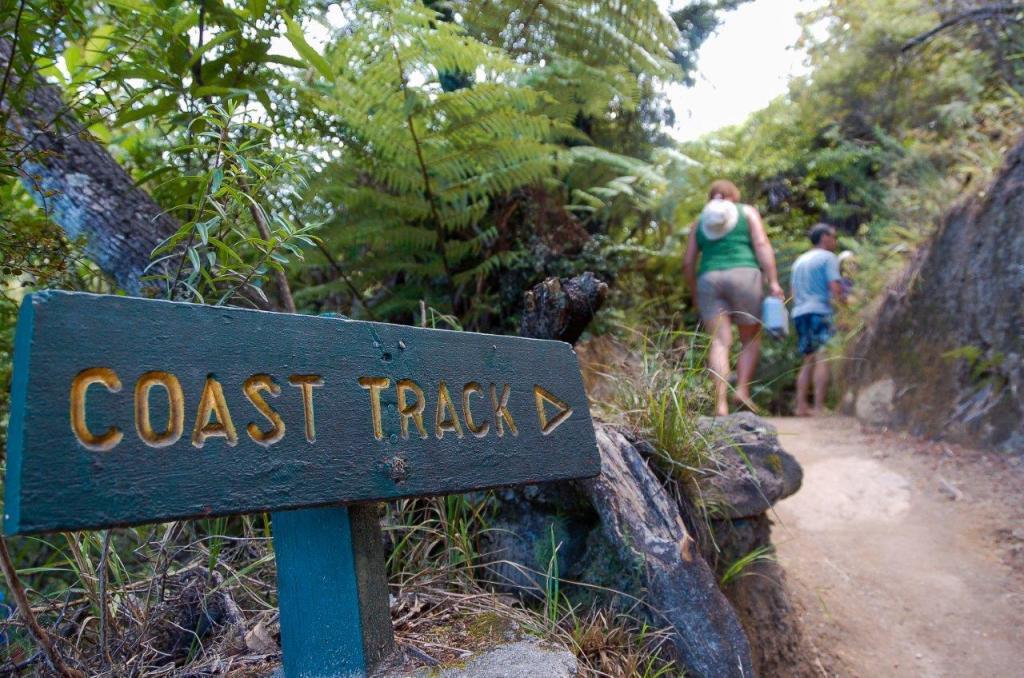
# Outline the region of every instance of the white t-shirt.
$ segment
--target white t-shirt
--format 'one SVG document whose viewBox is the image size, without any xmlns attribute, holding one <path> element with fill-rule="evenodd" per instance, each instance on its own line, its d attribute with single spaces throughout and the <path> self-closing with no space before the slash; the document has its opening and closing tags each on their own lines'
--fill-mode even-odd
<svg viewBox="0 0 1024 678">
<path fill-rule="evenodd" d="M 840 275 L 838 257 L 830 251 L 817 247 L 803 254 L 795 261 L 791 273 L 791 287 L 794 297 L 793 317 L 813 313 L 827 315 L 832 313 L 829 283 L 840 280 Z"/>
</svg>

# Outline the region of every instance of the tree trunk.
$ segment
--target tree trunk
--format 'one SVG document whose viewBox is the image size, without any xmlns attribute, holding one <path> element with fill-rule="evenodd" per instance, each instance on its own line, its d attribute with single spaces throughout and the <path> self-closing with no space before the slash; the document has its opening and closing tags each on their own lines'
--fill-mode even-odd
<svg viewBox="0 0 1024 678">
<path fill-rule="evenodd" d="M 524 310 L 521 320 L 520 335 L 524 337 L 554 339 L 571 343 L 575 343 L 602 305 L 607 294 L 607 284 L 599 280 L 589 271 L 570 279 L 548 278 L 524 294 Z"/>
<path fill-rule="evenodd" d="M 145 286 L 141 280 L 154 248 L 178 229 L 179 223 L 142 190 L 134 186 L 132 179 L 70 112 L 63 100 L 59 89 L 30 74 L 21 80 L 14 67 L 11 71 L 0 112 L 7 120 L 7 128 L 25 142 L 17 162 L 21 180 L 47 214 L 73 239 L 84 237 L 84 254 L 130 294 L 141 294 Z M 0 73 L 7 71 L 12 52 L 12 42 L 4 37 L 0 42 Z"/>
</svg>

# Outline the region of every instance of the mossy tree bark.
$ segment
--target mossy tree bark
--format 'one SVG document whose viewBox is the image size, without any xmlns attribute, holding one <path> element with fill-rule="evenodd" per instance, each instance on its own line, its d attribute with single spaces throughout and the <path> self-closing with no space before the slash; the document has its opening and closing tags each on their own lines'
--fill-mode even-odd
<svg viewBox="0 0 1024 678">
<path fill-rule="evenodd" d="M 129 294 L 141 294 L 144 286 L 141 279 L 150 262 L 153 249 L 179 228 L 178 221 L 168 214 L 145 192 L 135 186 L 131 177 L 88 132 L 85 125 L 72 115 L 57 87 L 47 84 L 31 72 L 19 74 L 16 62 L 12 67 L 0 108 L 0 117 L 6 120 L 8 130 L 24 142 L 17 159 L 20 179 L 42 208 L 72 239 L 84 237 L 86 255 Z M 6 72 L 11 64 L 13 47 L 9 39 L 0 39 L 0 72 Z"/>
</svg>

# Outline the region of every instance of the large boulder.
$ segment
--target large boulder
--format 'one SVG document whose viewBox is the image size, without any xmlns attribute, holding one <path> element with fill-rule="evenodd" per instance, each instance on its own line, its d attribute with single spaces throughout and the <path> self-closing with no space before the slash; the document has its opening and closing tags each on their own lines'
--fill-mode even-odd
<svg viewBox="0 0 1024 678">
<path fill-rule="evenodd" d="M 563 587 L 573 603 L 586 606 L 594 597 L 637 613 L 635 600 L 645 600 L 655 612 L 649 620 L 656 625 L 671 624 L 677 630 L 672 640 L 683 662 L 695 675 L 725 675 L 722 658 L 745 654 L 747 643 L 736 625 L 733 612 L 718 590 L 715 571 L 761 547 L 770 548 L 769 520 L 764 514 L 774 503 L 798 490 L 803 474 L 796 460 L 780 447 L 774 427 L 754 415 L 746 413 L 699 421 L 698 431 L 707 441 L 713 463 L 698 475 L 683 494 L 668 493 L 655 448 L 613 425 L 597 424 L 598 443 L 602 456 L 602 476 L 592 481 L 548 484 L 500 491 L 491 529 L 484 535 L 483 549 L 493 582 L 504 591 L 535 598 L 543 597 L 548 573 L 589 585 Z M 778 566 L 760 564 L 779 586 L 753 592 L 751 578 L 744 578 L 725 590 L 740 612 L 746 633 L 760 645 L 753 647 L 754 667 L 797 666 L 802 641 L 795 619 L 780 620 L 790 609 Z M 757 624 L 778 617 L 773 623 L 786 638 L 758 633 Z M 751 668 L 745 656 L 743 670 Z"/>
<path fill-rule="evenodd" d="M 747 412 L 741 412 L 722 418 L 701 418 L 697 429 L 708 439 L 711 449 L 712 465 L 701 470 L 697 478 L 701 499 L 716 517 L 733 520 L 761 515 L 777 502 L 799 490 L 802 482 L 802 469 L 797 460 L 780 446 L 775 428 L 757 416 Z"/>
<path fill-rule="evenodd" d="M 888 291 L 876 315 L 843 362 L 850 409 L 870 423 L 911 429 L 913 433 L 1011 451 L 1024 450 L 1024 183 L 1024 141 L 1008 154 L 1005 165 L 991 186 L 951 210 L 927 246 L 920 251 L 899 280 Z"/>
<path fill-rule="evenodd" d="M 616 427 L 598 423 L 595 428 L 603 469 L 597 479 L 506 490 L 498 493 L 498 508 L 493 525 L 484 535 L 482 551 L 493 583 L 507 592 L 543 598 L 549 575 L 586 584 L 563 589 L 574 604 L 585 604 L 597 596 L 606 604 L 634 610 L 638 599 L 647 603 L 638 613 L 647 615 L 653 624 L 672 627 L 671 642 L 681 663 L 694 675 L 719 677 L 750 675 L 750 648 L 735 614 L 719 588 L 712 568 L 701 556 L 697 542 L 686 525 L 681 510 L 639 449 Z"/>
<path fill-rule="evenodd" d="M 564 578 L 577 579 L 583 575 L 592 534 L 599 525 L 598 516 L 577 484 L 570 482 L 554 482 L 495 491 L 496 511 L 486 532 L 482 535 L 484 556 L 488 563 L 488 576 L 502 591 L 537 600 L 543 599 L 548 571 Z"/>
</svg>

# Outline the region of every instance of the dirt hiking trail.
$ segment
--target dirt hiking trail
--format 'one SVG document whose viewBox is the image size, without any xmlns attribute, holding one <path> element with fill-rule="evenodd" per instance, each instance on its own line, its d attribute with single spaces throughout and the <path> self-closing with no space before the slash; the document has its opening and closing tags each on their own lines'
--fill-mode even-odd
<svg viewBox="0 0 1024 678">
<path fill-rule="evenodd" d="M 868 433 L 852 418 L 832 417 L 820 419 L 773 419 L 781 445 L 801 462 L 805 472 L 802 490 L 777 505 L 773 537 L 808 638 L 819 656 L 812 659 L 824 675 L 859 676 L 1024 677 L 1024 463 L 1021 459 L 920 440 L 891 433 Z"/>
</svg>

